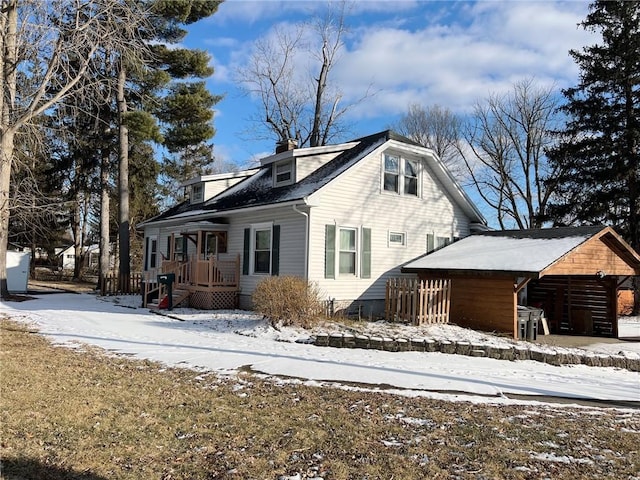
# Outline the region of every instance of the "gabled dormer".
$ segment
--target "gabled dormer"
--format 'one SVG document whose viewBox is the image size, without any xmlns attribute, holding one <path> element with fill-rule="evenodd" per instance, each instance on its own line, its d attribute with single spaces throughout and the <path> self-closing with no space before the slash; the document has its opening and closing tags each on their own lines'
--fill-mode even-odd
<svg viewBox="0 0 640 480">
<path fill-rule="evenodd" d="M 185 194 L 189 199 L 189 204 L 194 204 L 203 203 L 213 198 L 224 191 L 250 176 L 256 173 L 259 169 L 251 169 L 237 172 L 199 176 L 184 182 L 181 186 L 185 188 Z"/>
<path fill-rule="evenodd" d="M 277 188 L 294 184 L 299 182 L 316 170 L 335 158 L 344 151 L 355 146 L 358 142 L 352 142 L 334 145 L 316 147 L 296 148 L 294 142 L 281 142 L 276 149 L 276 154 L 260 159 L 262 167 L 272 165 L 272 182 L 273 188 Z"/>
</svg>

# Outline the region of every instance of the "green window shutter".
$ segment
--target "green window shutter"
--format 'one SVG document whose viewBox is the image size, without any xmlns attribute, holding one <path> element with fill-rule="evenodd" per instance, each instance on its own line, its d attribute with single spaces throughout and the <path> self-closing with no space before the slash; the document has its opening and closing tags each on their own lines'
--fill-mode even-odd
<svg viewBox="0 0 640 480">
<path fill-rule="evenodd" d="M 243 275 L 249 275 L 250 251 L 250 238 L 251 232 L 250 228 L 245 228 L 244 231 L 243 257 Z"/>
<path fill-rule="evenodd" d="M 150 252 L 150 238 L 146 236 L 145 240 L 145 244 L 144 263 L 144 270 L 146 271 L 149 269 L 150 265 L 150 256 L 149 258 Z"/>
<path fill-rule="evenodd" d="M 280 225 L 273 225 L 272 230 L 272 256 L 271 258 L 272 262 L 271 267 L 271 274 L 274 276 L 278 276 L 279 272 L 280 234 Z"/>
<path fill-rule="evenodd" d="M 335 225 L 327 224 L 325 227 L 325 278 L 335 278 L 335 253 L 336 233 L 336 229 Z"/>
<path fill-rule="evenodd" d="M 361 278 L 371 278 L 371 228 L 362 228 L 362 240 L 361 263 Z"/>
</svg>

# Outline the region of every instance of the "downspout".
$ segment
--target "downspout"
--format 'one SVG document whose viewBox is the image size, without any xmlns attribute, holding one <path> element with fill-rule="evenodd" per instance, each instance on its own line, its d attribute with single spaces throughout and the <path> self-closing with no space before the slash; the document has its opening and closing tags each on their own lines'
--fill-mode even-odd
<svg viewBox="0 0 640 480">
<path fill-rule="evenodd" d="M 308 256 L 309 248 L 309 241 L 310 219 L 309 214 L 298 209 L 297 205 L 295 203 L 293 206 L 293 210 L 298 213 L 306 217 L 305 224 L 305 236 L 304 257 L 305 261 L 304 262 L 304 277 L 305 281 L 308 281 L 308 264 L 309 260 Z"/>
</svg>

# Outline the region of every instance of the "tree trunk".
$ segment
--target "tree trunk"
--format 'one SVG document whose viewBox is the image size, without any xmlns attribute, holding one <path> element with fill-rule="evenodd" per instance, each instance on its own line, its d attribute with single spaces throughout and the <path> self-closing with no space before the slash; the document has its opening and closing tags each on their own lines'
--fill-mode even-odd
<svg viewBox="0 0 640 480">
<path fill-rule="evenodd" d="M 0 297 L 6 299 L 9 295 L 7 281 L 7 270 L 6 259 L 8 247 L 9 225 L 9 218 L 10 214 L 9 205 L 9 200 L 10 180 L 12 164 L 14 143 L 14 133 L 10 130 L 8 131 L 3 129 L 0 133 L 1 137 L 0 141 L 1 145 L 0 160 Z"/>
<path fill-rule="evenodd" d="M 74 244 L 74 265 L 73 278 L 77 280 L 81 275 L 81 271 L 83 256 L 82 248 L 83 244 L 81 229 L 80 203 L 79 192 L 76 192 L 73 210 L 72 225 Z"/>
<path fill-rule="evenodd" d="M 101 178 L 100 224 L 100 243 L 99 247 L 100 251 L 98 286 L 102 294 L 106 293 L 103 291 L 105 275 L 110 271 L 109 232 L 110 203 L 109 190 L 109 152 L 105 151 L 102 155 L 101 162 L 101 168 L 100 172 Z"/>
<path fill-rule="evenodd" d="M 16 69 L 17 47 L 17 25 L 18 19 L 17 0 L 2 1 L 3 14 L 0 21 L 2 35 L 0 35 L 0 83 L 2 90 L 0 94 L 0 210 L 0 297 L 4 299 L 8 298 L 7 272 L 6 259 L 8 247 L 9 215 L 10 217 L 9 201 L 10 181 L 14 149 L 14 140 L 15 130 L 10 127 L 10 113 L 15 101 L 17 73 Z"/>
<path fill-rule="evenodd" d="M 315 104 L 314 109 L 314 119 L 310 139 L 310 147 L 320 146 L 320 140 L 321 136 L 320 131 L 321 127 L 323 98 L 326 87 L 327 76 L 331 65 L 331 61 L 329 57 L 327 43 L 325 39 L 322 51 L 323 61 L 318 79 L 317 79 Z M 325 125 L 325 129 L 329 129 L 331 125 Z"/>
<path fill-rule="evenodd" d="M 129 173 L 128 144 L 128 129 L 125 123 L 125 116 L 127 112 L 127 104 L 125 96 L 126 72 L 121 58 L 118 80 L 117 100 L 119 119 L 119 180 L 118 184 L 119 190 L 119 244 L 120 248 L 119 267 L 120 289 L 123 293 L 128 293 L 129 289 L 130 263 L 130 236 L 129 213 L 129 184 L 128 177 Z"/>
</svg>

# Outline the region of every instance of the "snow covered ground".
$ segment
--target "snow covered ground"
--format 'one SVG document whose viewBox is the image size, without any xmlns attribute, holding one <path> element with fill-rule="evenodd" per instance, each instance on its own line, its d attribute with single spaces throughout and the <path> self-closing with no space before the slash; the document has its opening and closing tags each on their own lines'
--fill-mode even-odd
<svg viewBox="0 0 640 480">
<path fill-rule="evenodd" d="M 176 308 L 162 316 L 139 307 L 140 297 L 98 297 L 92 294 L 62 294 L 38 295 L 34 300 L 0 303 L 0 314 L 34 326 L 55 343 L 73 346 L 86 344 L 98 346 L 108 351 L 161 362 L 170 365 L 234 375 L 244 367 L 265 375 L 298 379 L 305 382 L 369 388 L 384 388 L 401 394 L 494 403 L 516 403 L 509 395 L 548 396 L 581 399 L 624 401 L 640 401 L 640 373 L 614 368 L 590 367 L 582 365 L 554 366 L 532 361 L 509 361 L 425 352 L 390 352 L 371 350 L 318 347 L 300 341 L 309 338 L 310 332 L 288 328 L 276 330 L 260 317 L 250 312 L 238 311 L 215 312 Z M 426 326 L 421 329 L 372 322 L 368 327 L 368 334 L 378 333 L 419 336 L 436 339 L 465 340 L 478 344 L 512 344 L 511 340 L 449 325 Z M 589 351 L 618 354 L 634 358 L 640 357 L 640 342 L 617 342 L 589 345 Z M 638 317 L 620 321 L 621 336 L 640 337 L 640 322 Z M 536 346 L 543 350 L 558 347 Z"/>
</svg>

